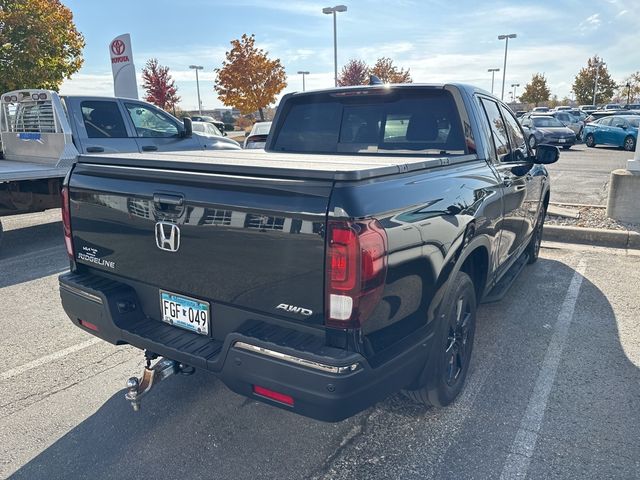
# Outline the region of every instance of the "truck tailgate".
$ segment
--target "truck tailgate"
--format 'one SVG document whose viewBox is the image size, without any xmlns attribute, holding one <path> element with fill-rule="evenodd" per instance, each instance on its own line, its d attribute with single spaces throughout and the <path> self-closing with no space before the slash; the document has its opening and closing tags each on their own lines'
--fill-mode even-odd
<svg viewBox="0 0 640 480">
<path fill-rule="evenodd" d="M 113 274 L 124 281 L 142 282 L 157 289 L 159 298 L 145 301 L 158 303 L 161 290 L 194 298 L 211 304 L 212 329 L 215 333 L 216 305 L 230 306 L 315 325 L 323 325 L 324 257 L 324 230 L 332 182 L 327 180 L 303 180 L 225 175 L 179 170 L 114 166 L 78 163 L 70 178 L 71 225 L 77 263 L 96 273 Z"/>
</svg>

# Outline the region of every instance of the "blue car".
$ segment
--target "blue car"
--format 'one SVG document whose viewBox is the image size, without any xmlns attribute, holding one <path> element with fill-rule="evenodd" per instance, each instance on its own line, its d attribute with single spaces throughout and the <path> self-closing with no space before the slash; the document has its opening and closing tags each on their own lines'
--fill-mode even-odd
<svg viewBox="0 0 640 480">
<path fill-rule="evenodd" d="M 627 151 L 634 151 L 638 135 L 638 128 L 640 124 L 640 115 L 627 115 L 623 116 L 613 115 L 598 119 L 586 124 L 583 131 L 583 137 L 588 147 L 594 147 L 598 144 L 614 145 L 622 148 Z"/>
</svg>

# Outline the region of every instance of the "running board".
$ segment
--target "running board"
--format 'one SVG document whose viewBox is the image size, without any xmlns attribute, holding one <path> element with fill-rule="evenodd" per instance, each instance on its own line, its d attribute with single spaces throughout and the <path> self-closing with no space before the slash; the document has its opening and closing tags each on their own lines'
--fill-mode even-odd
<svg viewBox="0 0 640 480">
<path fill-rule="evenodd" d="M 500 280 L 484 298 L 481 303 L 483 304 L 501 301 L 505 296 L 526 265 L 529 258 L 528 254 L 524 253 L 514 263 Z"/>
</svg>

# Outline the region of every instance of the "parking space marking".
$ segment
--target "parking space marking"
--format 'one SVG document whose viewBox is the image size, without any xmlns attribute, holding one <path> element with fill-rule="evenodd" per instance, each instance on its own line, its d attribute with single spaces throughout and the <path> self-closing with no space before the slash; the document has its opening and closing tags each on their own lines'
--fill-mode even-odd
<svg viewBox="0 0 640 480">
<path fill-rule="evenodd" d="M 98 338 L 93 338 L 78 344 L 74 345 L 67 348 L 42 357 L 22 365 L 0 373 L 0 380 L 6 380 L 43 365 L 49 362 L 63 358 L 71 354 L 89 347 L 102 341 Z"/>
<path fill-rule="evenodd" d="M 526 476 L 542 423 L 561 357 L 575 309 L 577 300 L 586 268 L 586 259 L 582 258 L 579 263 L 572 278 L 555 325 L 553 334 L 548 346 L 534 389 L 502 470 L 500 480 L 521 479 Z"/>
<path fill-rule="evenodd" d="M 44 249 L 33 251 L 23 254 L 10 257 L 4 259 L 0 259 L 0 264 L 5 268 L 12 267 L 21 263 L 22 262 L 30 260 L 39 259 L 40 257 L 44 257 L 54 253 L 65 254 L 65 249 L 63 245 L 55 245 L 57 246 L 49 247 Z"/>
</svg>

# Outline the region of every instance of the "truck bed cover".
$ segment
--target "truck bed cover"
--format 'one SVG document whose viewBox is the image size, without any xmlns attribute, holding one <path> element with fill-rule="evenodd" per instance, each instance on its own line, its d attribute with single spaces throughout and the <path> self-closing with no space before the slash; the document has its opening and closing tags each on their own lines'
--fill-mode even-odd
<svg viewBox="0 0 640 480">
<path fill-rule="evenodd" d="M 27 180 L 34 180 L 52 178 L 60 178 L 65 176 L 69 168 L 66 164 L 62 167 L 57 167 L 54 165 L 20 161 L 13 161 L 4 159 L 0 159 L 0 183 L 5 182 Z"/>
<path fill-rule="evenodd" d="M 118 154 L 79 156 L 79 163 L 126 167 L 177 170 L 221 174 L 270 176 L 284 178 L 297 178 L 329 180 L 359 180 L 430 168 L 477 159 L 475 155 L 448 157 L 406 156 L 379 154 L 360 154 L 354 155 L 285 153 L 239 150 L 212 150 L 203 152 L 166 152 L 146 154 Z"/>
</svg>

